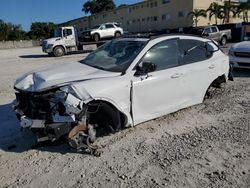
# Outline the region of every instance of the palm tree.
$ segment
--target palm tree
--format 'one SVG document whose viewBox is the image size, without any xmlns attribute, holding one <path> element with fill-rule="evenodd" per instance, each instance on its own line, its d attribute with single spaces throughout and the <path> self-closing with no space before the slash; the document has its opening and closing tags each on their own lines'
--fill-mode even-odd
<svg viewBox="0 0 250 188">
<path fill-rule="evenodd" d="M 206 11 L 209 13 L 209 19 L 211 22 L 211 19 L 214 15 L 216 24 L 217 26 L 218 22 L 218 16 L 221 10 L 222 6 L 215 2 L 213 3 L 211 3 L 209 7 Z"/>
<path fill-rule="evenodd" d="M 248 22 L 248 12 L 250 9 L 250 0 L 246 1 L 248 2 L 244 2 L 239 5 L 240 8 L 243 14 L 243 16 L 244 22 Z"/>
<path fill-rule="evenodd" d="M 235 18 L 240 16 L 242 13 L 243 19 L 244 22 L 248 22 L 248 12 L 250 9 L 250 0 L 246 1 L 248 2 L 243 2 L 238 5 L 232 6 L 231 12 L 233 13 L 233 17 Z"/>
<path fill-rule="evenodd" d="M 195 25 L 197 27 L 199 19 L 197 18 L 202 17 L 207 17 L 206 11 L 202 9 L 194 9 L 193 11 L 188 14 L 188 16 L 189 16 L 193 17 L 191 18 L 194 19 Z"/>
</svg>

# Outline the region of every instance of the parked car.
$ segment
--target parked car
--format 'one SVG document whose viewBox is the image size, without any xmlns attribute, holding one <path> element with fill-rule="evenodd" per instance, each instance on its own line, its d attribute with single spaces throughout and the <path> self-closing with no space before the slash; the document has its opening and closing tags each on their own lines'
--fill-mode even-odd
<svg viewBox="0 0 250 188">
<path fill-rule="evenodd" d="M 122 38 L 108 42 L 79 62 L 56 65 L 36 72 L 26 74 L 15 81 L 16 99 L 14 108 L 22 127 L 27 127 L 37 134 L 40 140 L 55 140 L 68 135 L 70 145 L 79 149 L 84 144 L 95 141 L 95 137 L 101 136 L 106 133 L 112 133 L 124 127 L 134 126 L 141 123 L 179 110 L 197 104 L 202 103 L 207 91 L 210 86 L 219 86 L 228 81 L 229 69 L 229 59 L 213 41 L 203 38 L 181 35 L 172 35 L 152 38 Z"/>
<path fill-rule="evenodd" d="M 82 38 L 85 40 L 93 40 L 97 42 L 101 39 L 110 38 L 117 38 L 123 35 L 123 30 L 120 24 L 115 22 L 111 22 L 113 23 L 106 23 L 99 25 L 93 27 L 92 29 L 82 32 L 81 38 Z"/>
<path fill-rule="evenodd" d="M 204 27 L 200 27 L 194 28 L 188 33 L 191 34 L 198 35 L 198 36 L 210 39 L 218 42 L 222 45 L 224 45 L 228 42 L 227 41 L 231 39 L 231 31 L 230 29 L 226 30 L 219 31 L 218 27 L 216 26 L 208 26 Z"/>
<path fill-rule="evenodd" d="M 235 44 L 230 48 L 229 53 L 230 63 L 233 67 L 238 68 L 250 68 L 250 38 L 246 38 L 248 37 L 244 38 L 248 40 L 249 41 L 245 41 L 238 43 Z"/>
</svg>

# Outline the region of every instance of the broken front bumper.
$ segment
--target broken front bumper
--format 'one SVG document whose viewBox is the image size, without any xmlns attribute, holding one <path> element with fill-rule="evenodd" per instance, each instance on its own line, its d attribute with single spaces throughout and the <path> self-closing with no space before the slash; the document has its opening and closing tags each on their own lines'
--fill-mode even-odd
<svg viewBox="0 0 250 188">
<path fill-rule="evenodd" d="M 16 99 L 13 103 L 13 108 L 20 122 L 21 128 L 29 129 L 36 134 L 38 138 L 38 142 L 48 140 L 55 141 L 63 136 L 67 136 L 72 128 L 78 124 L 80 120 L 79 120 L 78 116 L 83 110 L 85 105 L 82 100 L 81 100 L 69 93 L 60 90 L 56 91 L 48 92 L 44 93 L 40 93 L 16 92 Z M 85 115 L 83 114 L 81 117 Z"/>
</svg>

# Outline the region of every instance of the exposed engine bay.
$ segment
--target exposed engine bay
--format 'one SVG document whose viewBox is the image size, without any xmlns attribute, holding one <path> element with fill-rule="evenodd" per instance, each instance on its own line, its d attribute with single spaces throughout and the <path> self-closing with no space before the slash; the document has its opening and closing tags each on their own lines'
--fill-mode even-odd
<svg viewBox="0 0 250 188">
<path fill-rule="evenodd" d="M 53 142 L 62 138 L 67 138 L 69 145 L 78 150 L 76 151 L 89 150 L 92 154 L 98 149 L 93 144 L 97 138 L 118 131 L 126 123 L 125 116 L 113 106 L 106 102 L 89 99 L 84 101 L 78 98 L 76 94 L 71 90 L 70 90 L 63 88 L 58 88 L 43 92 L 28 92 L 20 91 L 16 92 L 16 100 L 14 103 L 13 107 L 19 120 L 22 128 L 29 129 L 37 136 L 37 142 L 51 141 Z"/>
</svg>

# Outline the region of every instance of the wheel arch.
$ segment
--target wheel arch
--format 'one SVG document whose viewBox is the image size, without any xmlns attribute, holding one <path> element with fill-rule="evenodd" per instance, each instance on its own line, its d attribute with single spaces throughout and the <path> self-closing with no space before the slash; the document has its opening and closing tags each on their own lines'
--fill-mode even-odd
<svg viewBox="0 0 250 188">
<path fill-rule="evenodd" d="M 53 52 L 55 48 L 58 47 L 62 47 L 66 55 L 67 51 L 66 46 L 61 44 L 59 45 L 55 45 L 53 48 Z"/>
<path fill-rule="evenodd" d="M 226 83 L 227 81 L 227 76 L 225 74 L 221 74 L 223 75 L 219 76 L 212 81 L 206 89 L 202 96 L 203 96 L 203 99 L 201 100 L 204 100 L 207 94 L 207 93 L 211 87 L 213 87 L 218 88 L 221 83 Z"/>
<path fill-rule="evenodd" d="M 97 98 L 95 98 L 87 103 L 86 105 L 91 106 L 93 104 L 103 103 L 104 104 L 111 108 L 117 112 L 118 112 L 123 122 L 121 122 L 121 127 L 128 127 L 133 126 L 133 123 L 132 118 L 130 112 L 128 112 L 121 107 L 121 105 L 119 105 L 115 102 L 114 101 L 107 98 L 95 97 Z M 117 113 L 116 115 L 118 115 Z"/>
</svg>

